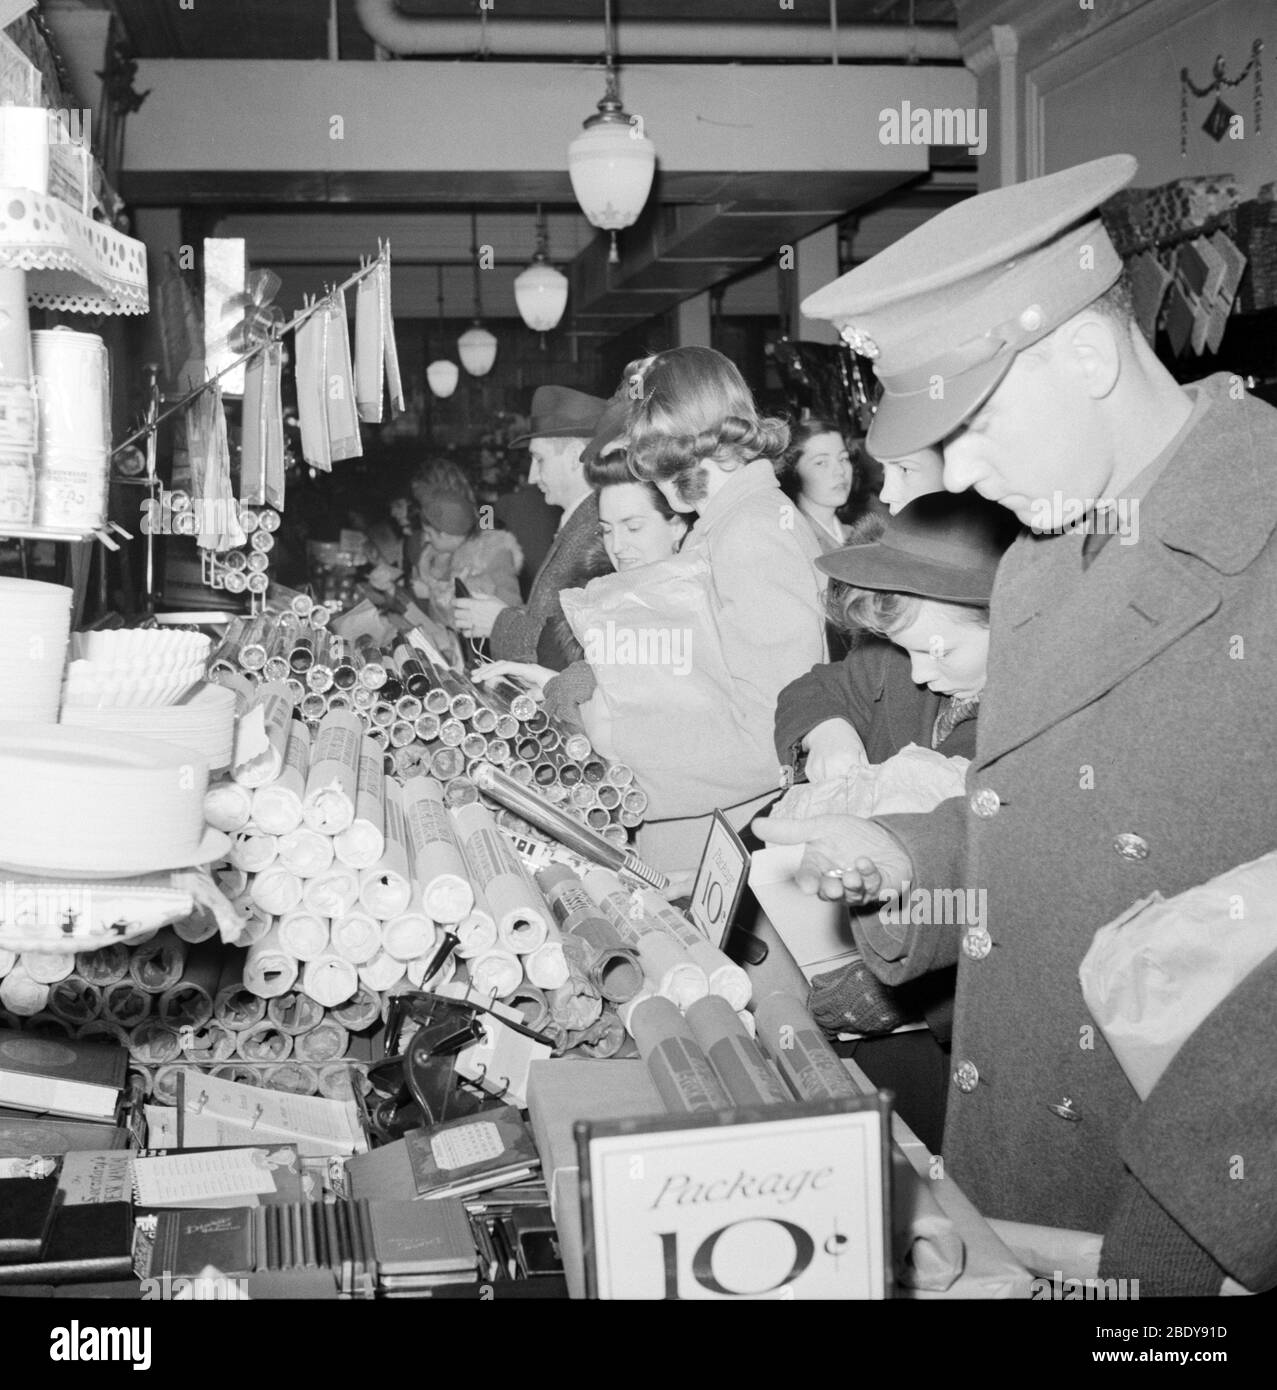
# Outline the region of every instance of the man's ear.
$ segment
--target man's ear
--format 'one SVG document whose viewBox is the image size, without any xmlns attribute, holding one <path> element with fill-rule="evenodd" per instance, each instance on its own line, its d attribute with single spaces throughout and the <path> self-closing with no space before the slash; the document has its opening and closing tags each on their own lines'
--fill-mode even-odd
<svg viewBox="0 0 1277 1390">
<path fill-rule="evenodd" d="M 1120 376 L 1122 363 L 1121 326 L 1105 315 L 1083 311 L 1065 328 L 1060 345 L 1070 365 L 1079 376 L 1092 399 L 1103 399 L 1113 391 Z"/>
</svg>

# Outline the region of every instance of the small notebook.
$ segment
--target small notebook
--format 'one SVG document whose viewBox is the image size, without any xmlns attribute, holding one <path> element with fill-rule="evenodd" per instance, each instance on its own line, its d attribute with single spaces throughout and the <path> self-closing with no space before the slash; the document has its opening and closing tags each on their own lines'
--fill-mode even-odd
<svg viewBox="0 0 1277 1390">
<path fill-rule="evenodd" d="M 508 1105 L 410 1133 L 405 1140 L 419 1197 L 463 1196 L 516 1182 L 538 1170 L 541 1162 L 531 1134 L 516 1108 Z"/>
<path fill-rule="evenodd" d="M 369 1204 L 373 1249 L 381 1278 L 474 1271 L 476 1252 L 468 1219 L 461 1201 L 445 1199 L 431 1202 L 374 1201 Z"/>
</svg>

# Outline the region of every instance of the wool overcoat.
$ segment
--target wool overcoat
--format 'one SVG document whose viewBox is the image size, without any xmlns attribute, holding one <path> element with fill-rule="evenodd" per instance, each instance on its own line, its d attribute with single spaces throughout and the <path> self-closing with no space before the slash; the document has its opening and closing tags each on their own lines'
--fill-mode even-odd
<svg viewBox="0 0 1277 1390">
<path fill-rule="evenodd" d="M 887 925 L 871 914 L 856 917 L 857 935 L 883 977 L 893 983 L 957 959 L 958 989 L 944 1146 L 947 1169 L 988 1216 L 1103 1232 L 1132 1173 L 1167 1215 L 1243 1284 L 1277 1276 L 1277 1049 L 1272 1009 L 1255 1011 L 1255 1034 L 1245 1037 L 1237 1014 L 1202 1024 L 1184 1058 L 1142 1105 L 1086 1010 L 1077 971 L 1096 931 L 1154 890 L 1168 897 L 1275 848 L 1277 831 L 1277 410 L 1241 392 L 1238 379 L 1221 374 L 1196 385 L 1210 403 L 1140 504 L 1136 536 L 1113 536 L 1085 570 L 1081 535 L 1023 536 L 1006 552 L 992 596 L 989 671 L 965 793 L 926 815 L 881 818 L 911 853 L 917 887 L 974 886 L 986 895 L 988 941 L 963 925 Z"/>
</svg>

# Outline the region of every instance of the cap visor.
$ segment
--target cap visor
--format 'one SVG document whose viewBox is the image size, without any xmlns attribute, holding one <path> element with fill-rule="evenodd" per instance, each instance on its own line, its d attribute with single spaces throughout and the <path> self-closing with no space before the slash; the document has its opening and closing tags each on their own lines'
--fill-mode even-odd
<svg viewBox="0 0 1277 1390">
<path fill-rule="evenodd" d="M 867 434 L 866 448 L 873 457 L 882 460 L 898 459 L 928 447 L 937 446 L 952 433 L 986 400 L 1009 370 L 1015 356 L 1014 352 L 1006 351 L 960 375 L 941 381 L 943 395 L 934 396 L 929 389 L 905 395 L 895 394 L 885 387 Z"/>
<path fill-rule="evenodd" d="M 821 556 L 815 562 L 817 568 L 832 578 L 861 588 L 906 594 L 924 599 L 962 604 L 986 604 L 989 600 L 995 571 L 991 569 L 986 575 L 922 559 L 873 543 L 850 547 Z"/>
</svg>

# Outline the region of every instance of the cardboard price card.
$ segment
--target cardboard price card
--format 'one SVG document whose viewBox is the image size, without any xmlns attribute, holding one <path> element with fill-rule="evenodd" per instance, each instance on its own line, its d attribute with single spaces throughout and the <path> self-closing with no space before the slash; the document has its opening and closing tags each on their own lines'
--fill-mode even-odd
<svg viewBox="0 0 1277 1390">
<path fill-rule="evenodd" d="M 585 1257 L 589 1295 L 604 1299 L 882 1299 L 890 1294 L 888 1101 L 871 1096 L 688 1117 L 578 1123 L 575 1130 L 579 1154 Z"/>
</svg>

